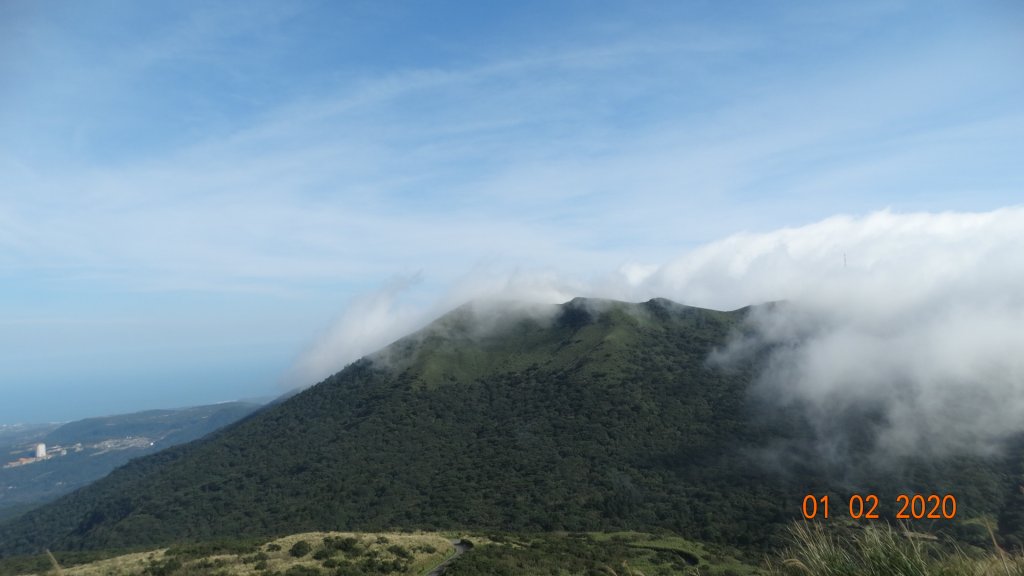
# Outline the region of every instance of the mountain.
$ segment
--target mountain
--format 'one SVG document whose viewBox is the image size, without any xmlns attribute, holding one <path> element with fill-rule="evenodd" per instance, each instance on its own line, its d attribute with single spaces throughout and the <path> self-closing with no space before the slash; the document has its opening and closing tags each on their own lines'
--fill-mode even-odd
<svg viewBox="0 0 1024 576">
<path fill-rule="evenodd" d="M 246 416 L 259 408 L 259 404 L 244 402 L 229 402 L 212 405 L 166 410 L 153 410 L 129 414 L 90 418 L 61 425 L 7 426 L 0 430 L 0 453 L 6 457 L 0 468 L 0 518 L 11 517 L 42 503 L 71 492 L 100 478 L 134 458 L 154 453 L 165 448 L 197 439 Z M 48 454 L 46 459 L 34 459 L 38 443 L 46 444 Z"/>
<path fill-rule="evenodd" d="M 960 520 L 996 515 L 1015 492 L 1014 469 L 1004 459 L 968 455 L 942 461 L 910 461 L 896 468 L 873 464 L 867 447 L 858 457 L 856 482 L 814 459 L 815 433 L 795 409 L 779 408 L 750 390 L 767 352 L 753 355 L 747 363 L 720 367 L 707 359 L 741 330 L 749 309 L 724 312 L 692 308 L 657 298 L 643 304 L 576 299 L 560 306 L 466 305 L 293 397 L 198 441 L 131 461 L 102 480 L 0 527 L 0 554 L 152 545 L 216 538 L 275 535 L 315 530 L 456 529 L 524 531 L 669 530 L 688 537 L 756 548 L 772 537 L 774 528 L 800 516 L 800 504 L 809 492 L 848 497 L 853 488 L 877 493 L 891 513 L 898 492 L 956 492 Z M 984 538 L 984 529 L 961 522 L 933 522 L 929 525 L 966 537 Z M 870 415 L 851 414 L 847 426 L 858 431 L 870 425 Z M 772 458 L 783 446 L 789 458 Z"/>
</svg>

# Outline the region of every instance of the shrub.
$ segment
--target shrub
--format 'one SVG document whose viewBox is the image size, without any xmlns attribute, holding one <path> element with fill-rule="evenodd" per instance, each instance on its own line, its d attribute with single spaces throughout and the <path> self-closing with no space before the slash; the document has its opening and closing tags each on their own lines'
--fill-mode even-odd
<svg viewBox="0 0 1024 576">
<path fill-rule="evenodd" d="M 153 562 L 147 566 L 143 573 L 148 576 L 169 576 L 182 568 L 183 564 L 178 558 L 172 558 L 162 562 Z"/>
<path fill-rule="evenodd" d="M 290 548 L 289 553 L 292 557 L 300 558 L 306 556 L 311 550 L 311 545 L 307 541 L 303 540 L 299 540 Z"/>
<path fill-rule="evenodd" d="M 337 550 L 343 552 L 347 555 L 357 555 L 359 547 L 359 539 L 352 537 L 338 538 L 328 537 L 323 540 L 324 548 L 333 551 Z"/>
<path fill-rule="evenodd" d="M 262 552 L 258 552 L 258 553 L 241 557 L 240 559 L 244 564 L 256 563 L 267 560 L 269 558 L 266 553 Z"/>
<path fill-rule="evenodd" d="M 396 556 L 400 558 L 407 559 L 412 558 L 412 554 L 408 550 L 403 547 L 399 545 L 395 544 L 388 547 L 387 550 Z"/>
</svg>

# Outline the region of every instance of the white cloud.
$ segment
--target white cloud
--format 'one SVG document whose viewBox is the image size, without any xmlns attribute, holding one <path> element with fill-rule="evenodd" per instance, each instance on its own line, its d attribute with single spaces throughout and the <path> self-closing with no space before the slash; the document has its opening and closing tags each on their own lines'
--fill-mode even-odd
<svg viewBox="0 0 1024 576">
<path fill-rule="evenodd" d="M 1024 291 L 1024 208 L 1010 208 L 984 213 L 900 214 L 884 211 L 862 218 L 834 217 L 812 225 L 756 235 L 735 236 L 698 249 L 665 267 L 635 289 L 644 294 L 661 294 L 692 304 L 722 308 L 782 299 L 789 304 L 763 310 L 753 318 L 759 342 L 777 346 L 771 369 L 761 376 L 762 391 L 812 408 L 811 418 L 823 427 L 851 404 L 871 403 L 881 407 L 886 424 L 878 440 L 881 448 L 894 453 L 990 449 L 1009 434 L 1024 428 Z"/>
<path fill-rule="evenodd" d="M 421 321 L 422 311 L 402 304 L 399 299 L 400 294 L 408 290 L 417 282 L 417 278 L 411 277 L 394 280 L 379 290 L 354 299 L 335 323 L 302 354 L 286 378 L 285 383 L 291 386 L 305 386 L 319 381 L 350 362 L 375 351 L 390 343 L 398 337 L 416 329 Z"/>
<path fill-rule="evenodd" d="M 362 281 L 408 271 L 407 259 L 460 270 L 494 253 L 535 267 L 582 263 L 574 272 L 597 269 L 601 260 L 666 259 L 666 251 L 741 229 L 768 229 L 786 222 L 806 222 L 837 211 L 863 212 L 895 199 L 899 206 L 960 207 L 955 201 L 925 202 L 909 194 L 887 194 L 896 183 L 911 191 L 950 181 L 948 193 L 962 193 L 969 183 L 977 207 L 1003 204 L 1020 181 L 1013 170 L 1021 124 L 1017 79 L 1002 34 L 972 42 L 918 38 L 897 57 L 839 50 L 834 60 L 773 58 L 772 75 L 747 61 L 759 55 L 782 56 L 788 35 L 771 26 L 749 30 L 689 24 L 685 31 L 625 28 L 611 43 L 585 37 L 525 45 L 474 60 L 428 63 L 406 69 L 384 68 L 295 87 L 239 116 L 166 141 L 158 124 L 133 126 L 155 140 L 138 150 L 128 142 L 102 140 L 107 153 L 67 163 L 43 151 L 66 149 L 64 133 L 34 129 L 11 135 L 0 164 L 0 250 L 5 257 L 56 269 L 85 268 L 128 284 L 173 289 L 200 285 L 288 284 L 359 274 Z M 276 8 L 256 17 L 239 19 L 235 9 L 201 11 L 162 34 L 142 40 L 99 76 L 75 75 L 65 120 L 102 123 L 106 116 L 82 113 L 77 94 L 98 90 L 105 103 L 106 86 L 149 86 L 142 69 L 163 78 L 165 60 L 182 64 L 213 58 L 209 65 L 226 67 L 239 58 L 228 40 L 272 29 L 289 15 Z M 878 24 L 874 10 L 823 14 L 860 31 Z M 820 32 L 802 25 L 789 41 L 817 43 Z M 397 236 L 419 248 L 415 259 L 394 244 Z M 46 145 L 22 147 L 23 141 L 46 136 Z"/>
<path fill-rule="evenodd" d="M 752 345 L 777 345 L 770 368 L 762 376 L 759 390 L 783 404 L 801 403 L 824 431 L 836 413 L 856 404 L 882 406 L 885 424 L 878 447 L 890 452 L 991 449 L 1008 434 L 1024 429 L 1024 239 L 1024 207 L 981 213 L 896 213 L 886 210 L 862 217 L 836 216 L 810 225 L 758 234 L 739 234 L 696 248 L 661 266 L 628 264 L 605 276 L 582 280 L 551 272 L 500 272 L 486 266 L 468 275 L 431 304 L 414 309 L 395 307 L 392 289 L 356 303 L 314 352 L 322 376 L 374 347 L 391 341 L 453 306 L 472 299 L 517 299 L 538 302 L 563 302 L 578 294 L 640 301 L 659 296 L 701 307 L 725 309 L 784 299 L 786 304 L 760 310 L 750 321 L 757 330 L 753 341 L 735 342 L 725 355 L 735 357 Z"/>
</svg>

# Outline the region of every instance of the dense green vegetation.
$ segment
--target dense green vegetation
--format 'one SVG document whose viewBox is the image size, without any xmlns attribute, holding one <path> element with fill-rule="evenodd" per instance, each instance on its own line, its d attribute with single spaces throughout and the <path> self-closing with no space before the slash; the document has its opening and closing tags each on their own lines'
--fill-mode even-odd
<svg viewBox="0 0 1024 576">
<path fill-rule="evenodd" d="M 758 365 L 712 366 L 706 358 L 740 328 L 746 311 L 714 312 L 658 300 L 636 305 L 578 299 L 545 312 L 465 307 L 298 395 L 199 441 L 131 462 L 101 481 L 0 527 L 0 554 L 35 552 L 44 547 L 72 549 L 159 545 L 229 536 L 265 536 L 315 530 L 383 530 L 387 529 L 545 531 L 667 530 L 690 538 L 766 550 L 781 527 L 799 515 L 801 498 L 811 490 L 841 503 L 854 490 L 879 493 L 891 517 L 898 491 L 956 493 L 961 519 L 998 512 L 1016 488 L 1004 461 L 975 457 L 944 461 L 877 463 L 868 458 L 869 443 L 836 475 L 835 464 L 817 457 L 814 435 L 795 409 L 781 410 L 748 393 Z M 968 524 L 946 522 L 936 527 L 971 541 L 988 537 Z M 847 427 L 866 430 L 871 415 L 851 414 Z"/>
</svg>

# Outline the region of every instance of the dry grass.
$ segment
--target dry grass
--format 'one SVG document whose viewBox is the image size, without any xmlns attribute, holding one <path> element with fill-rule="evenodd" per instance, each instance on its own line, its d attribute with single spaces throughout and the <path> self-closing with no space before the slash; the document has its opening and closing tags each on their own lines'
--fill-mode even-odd
<svg viewBox="0 0 1024 576">
<path fill-rule="evenodd" d="M 314 557 L 324 546 L 325 539 L 355 539 L 359 559 L 371 558 L 380 562 L 391 562 L 402 559 L 392 550 L 407 551 L 403 569 L 391 573 L 418 576 L 447 558 L 454 550 L 449 538 L 437 533 L 362 533 L 340 532 L 310 532 L 291 535 L 264 543 L 251 553 L 210 555 L 199 558 L 177 556 L 165 549 L 124 555 L 62 570 L 68 576 L 126 576 L 142 574 L 150 567 L 165 566 L 173 562 L 180 563 L 180 567 L 172 570 L 172 574 L 185 576 L 212 573 L 236 576 L 259 575 L 277 572 L 283 573 L 292 567 L 301 565 L 321 569 L 324 574 L 333 573 L 333 569 L 324 566 L 331 558 Z M 303 540 L 310 544 L 311 552 L 301 557 L 292 556 L 289 552 L 296 543 Z M 337 552 L 333 557 L 339 562 L 345 555 Z"/>
<path fill-rule="evenodd" d="M 842 536 L 818 523 L 800 522 L 793 525 L 790 530 L 791 546 L 765 564 L 769 575 L 776 576 L 1024 576 L 1024 555 L 1010 555 L 994 544 L 994 552 L 979 556 L 970 556 L 954 545 L 937 543 L 934 538 L 927 538 L 888 525 L 868 526 L 854 534 Z"/>
<path fill-rule="evenodd" d="M 65 576 L 87 576 L 140 574 L 153 559 L 163 559 L 166 549 L 152 551 L 129 554 L 95 562 L 88 564 L 65 568 L 63 572 Z"/>
</svg>

